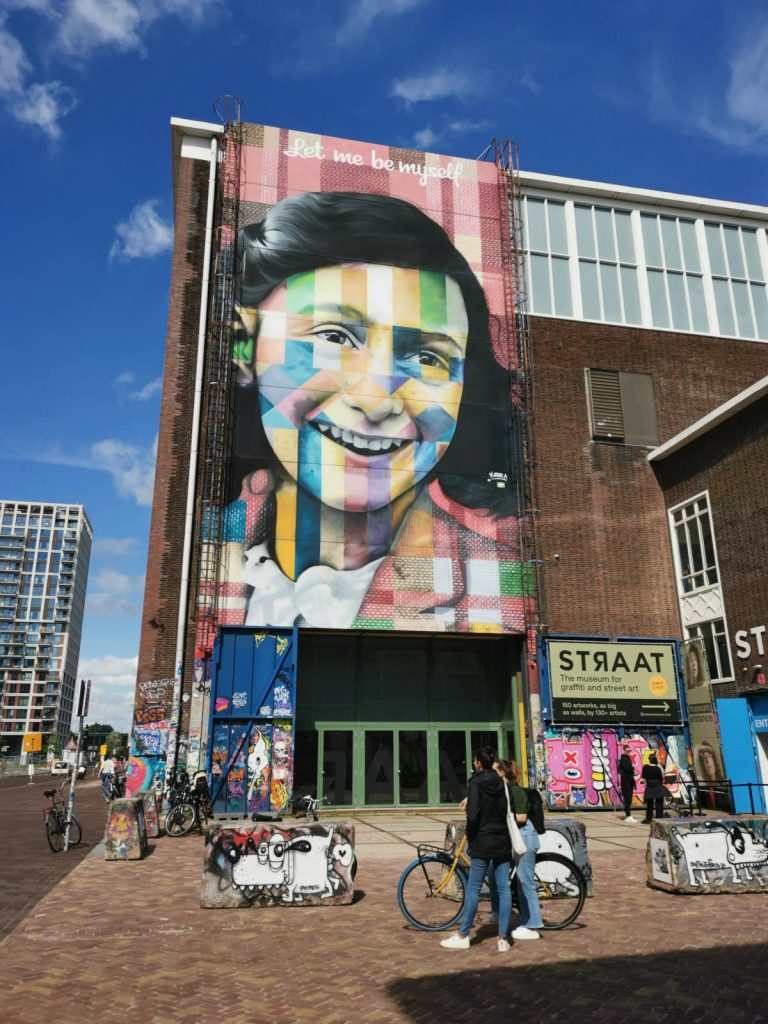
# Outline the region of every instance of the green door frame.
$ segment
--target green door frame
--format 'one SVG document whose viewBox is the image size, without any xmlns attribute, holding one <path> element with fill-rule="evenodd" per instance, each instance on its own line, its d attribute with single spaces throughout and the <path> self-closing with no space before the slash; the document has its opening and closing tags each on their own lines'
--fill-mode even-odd
<svg viewBox="0 0 768 1024">
<path fill-rule="evenodd" d="M 318 796 L 324 793 L 323 763 L 324 737 L 325 731 L 351 731 L 353 736 L 352 807 L 365 807 L 365 731 L 391 731 L 393 735 L 393 755 L 394 791 L 392 804 L 370 805 L 376 808 L 434 806 L 439 806 L 439 764 L 438 731 L 460 731 L 465 733 L 466 761 L 468 768 L 472 761 L 471 732 L 496 732 L 498 740 L 497 747 L 503 757 L 515 756 L 517 752 L 507 750 L 507 736 L 510 731 L 517 737 L 517 731 L 512 723 L 488 722 L 335 722 L 323 721 L 315 724 L 318 733 L 317 788 Z M 402 803 L 399 798 L 399 780 L 400 774 L 398 732 L 424 731 L 427 735 L 427 771 L 428 783 L 426 804 Z"/>
</svg>

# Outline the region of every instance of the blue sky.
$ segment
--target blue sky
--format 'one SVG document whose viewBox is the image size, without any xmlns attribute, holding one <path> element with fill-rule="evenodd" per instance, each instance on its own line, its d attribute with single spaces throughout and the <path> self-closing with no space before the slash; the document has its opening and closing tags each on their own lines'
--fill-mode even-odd
<svg viewBox="0 0 768 1024">
<path fill-rule="evenodd" d="M 0 482 L 5 499 L 84 502 L 96 532 L 79 673 L 94 680 L 91 718 L 129 728 L 145 571 L 172 242 L 169 117 L 215 120 L 211 104 L 222 92 L 240 95 L 247 120 L 342 136 L 477 157 L 494 135 L 518 140 L 523 169 L 768 205 L 768 5 L 748 0 L 660 0 L 469 4 L 445 0 L 19 0 L 0 0 L 0 121 L 4 138 L 4 188 L 0 191 L 3 414 L 0 430 Z"/>
</svg>

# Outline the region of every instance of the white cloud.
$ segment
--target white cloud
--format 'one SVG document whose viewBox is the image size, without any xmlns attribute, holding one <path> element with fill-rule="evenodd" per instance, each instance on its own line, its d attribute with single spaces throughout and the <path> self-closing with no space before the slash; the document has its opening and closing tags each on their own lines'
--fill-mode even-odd
<svg viewBox="0 0 768 1024">
<path fill-rule="evenodd" d="M 337 43 L 342 46 L 350 43 L 359 41 L 369 30 L 376 18 L 388 18 L 403 14 L 422 5 L 426 0 L 350 0 L 347 16 L 341 25 L 337 33 Z"/>
<path fill-rule="evenodd" d="M 80 658 L 77 677 L 91 679 L 92 683 L 88 721 L 111 724 L 117 731 L 127 732 L 131 729 L 138 657 L 122 657 L 110 655 L 98 658 Z"/>
<path fill-rule="evenodd" d="M 91 447 L 91 459 L 90 468 L 100 469 L 110 473 L 118 493 L 121 497 L 134 499 L 140 506 L 151 507 L 152 500 L 156 451 L 156 440 L 150 452 L 143 452 L 134 445 L 113 439 L 95 442 Z"/>
<path fill-rule="evenodd" d="M 427 149 L 435 143 L 439 139 L 439 135 L 433 131 L 431 127 L 428 126 L 423 129 L 419 130 L 414 133 L 414 141 L 420 149 Z"/>
<path fill-rule="evenodd" d="M 17 11 L 38 15 L 47 28 L 47 33 L 35 32 L 35 38 L 43 38 L 42 47 L 56 54 L 57 59 L 82 64 L 97 48 L 123 52 L 143 50 L 147 31 L 154 22 L 163 17 L 177 17 L 186 25 L 199 24 L 221 9 L 222 0 L 0 0 L 0 94 L 11 116 L 21 123 L 38 128 L 52 144 L 60 140 L 62 133 L 60 121 L 77 106 L 77 98 L 72 90 L 62 81 L 37 81 L 34 64 L 7 23 Z"/>
<path fill-rule="evenodd" d="M 107 439 L 93 443 L 86 452 L 78 452 L 58 446 L 25 446 L 3 439 L 3 450 L 6 457 L 44 464 L 68 466 L 76 468 L 109 472 L 119 496 L 133 500 L 141 506 L 150 507 L 152 500 L 155 462 L 157 449 L 157 437 L 147 451 L 135 445 L 114 439 Z"/>
<path fill-rule="evenodd" d="M 77 106 L 77 100 L 72 90 L 57 80 L 44 83 L 36 83 L 29 86 L 23 95 L 19 96 L 14 107 L 14 114 L 17 120 L 24 124 L 32 125 L 40 129 L 50 142 L 58 142 L 63 135 L 59 122 Z"/>
<path fill-rule="evenodd" d="M 110 260 L 126 260 L 152 257 L 171 248 L 173 243 L 173 230 L 171 224 L 163 220 L 157 211 L 158 200 L 154 199 L 138 203 L 131 212 L 127 220 L 118 224 L 115 229 L 116 238 L 110 249 L 109 256 Z"/>
<path fill-rule="evenodd" d="M 162 376 L 150 381 L 140 389 L 129 392 L 127 396 L 130 401 L 146 401 L 161 390 L 163 381 Z"/>
<path fill-rule="evenodd" d="M 133 537 L 121 538 L 97 537 L 94 538 L 92 550 L 95 555 L 103 555 L 124 556 L 132 554 L 135 550 L 138 544 L 137 539 Z"/>
<path fill-rule="evenodd" d="M 430 125 L 414 133 L 414 141 L 419 149 L 428 149 L 440 141 L 456 136 L 478 131 L 489 127 L 490 123 L 486 120 L 453 119 L 446 121 L 442 127 L 435 131 Z"/>
<path fill-rule="evenodd" d="M 409 104 L 453 97 L 462 98 L 478 91 L 478 81 L 466 72 L 447 68 L 440 68 L 428 74 L 395 80 L 392 84 L 391 95 L 402 99 Z"/>
<path fill-rule="evenodd" d="M 694 81 L 675 80 L 675 69 L 657 57 L 651 68 L 650 83 L 651 115 L 655 120 L 675 124 L 687 131 L 707 134 L 726 146 L 743 150 L 754 149 L 764 152 L 768 146 L 768 23 L 760 23 L 743 32 L 727 60 L 727 87 L 722 80 L 723 72 L 717 59 L 709 60 L 706 72 Z"/>
<path fill-rule="evenodd" d="M 117 386 L 134 383 L 135 375 L 132 371 L 125 371 L 113 380 L 113 385 Z"/>
<path fill-rule="evenodd" d="M 141 596 L 144 585 L 144 575 L 132 576 L 106 568 L 95 574 L 89 582 L 89 590 L 86 603 L 87 612 L 94 615 L 118 617 L 133 616 L 140 610 Z M 91 593 L 91 587 L 96 589 Z"/>
<path fill-rule="evenodd" d="M 531 73 L 524 73 L 520 79 L 520 84 L 529 91 L 533 93 L 538 93 L 541 89 L 541 85 Z"/>
</svg>

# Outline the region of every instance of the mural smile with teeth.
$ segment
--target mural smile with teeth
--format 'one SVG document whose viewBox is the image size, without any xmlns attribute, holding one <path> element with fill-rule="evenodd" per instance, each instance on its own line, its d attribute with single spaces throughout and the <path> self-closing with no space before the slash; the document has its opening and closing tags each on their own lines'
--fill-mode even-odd
<svg viewBox="0 0 768 1024">
<path fill-rule="evenodd" d="M 397 450 L 404 444 L 410 443 L 402 439 L 378 437 L 367 437 L 334 425 L 318 423 L 315 428 L 324 436 L 329 437 L 343 446 L 362 454 L 374 453 L 379 454 L 385 454 Z"/>
</svg>

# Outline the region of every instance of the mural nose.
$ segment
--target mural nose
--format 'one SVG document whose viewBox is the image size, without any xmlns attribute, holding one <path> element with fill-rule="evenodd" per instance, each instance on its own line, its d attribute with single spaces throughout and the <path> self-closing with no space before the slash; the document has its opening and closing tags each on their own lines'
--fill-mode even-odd
<svg viewBox="0 0 768 1024">
<path fill-rule="evenodd" d="M 364 382 L 358 382 L 358 386 L 371 388 L 364 393 L 346 391 L 343 397 L 345 401 L 349 406 L 362 412 L 368 420 L 374 423 L 379 423 L 391 416 L 398 416 L 403 412 L 404 404 L 402 399 L 389 394 L 376 384 Z"/>
</svg>

